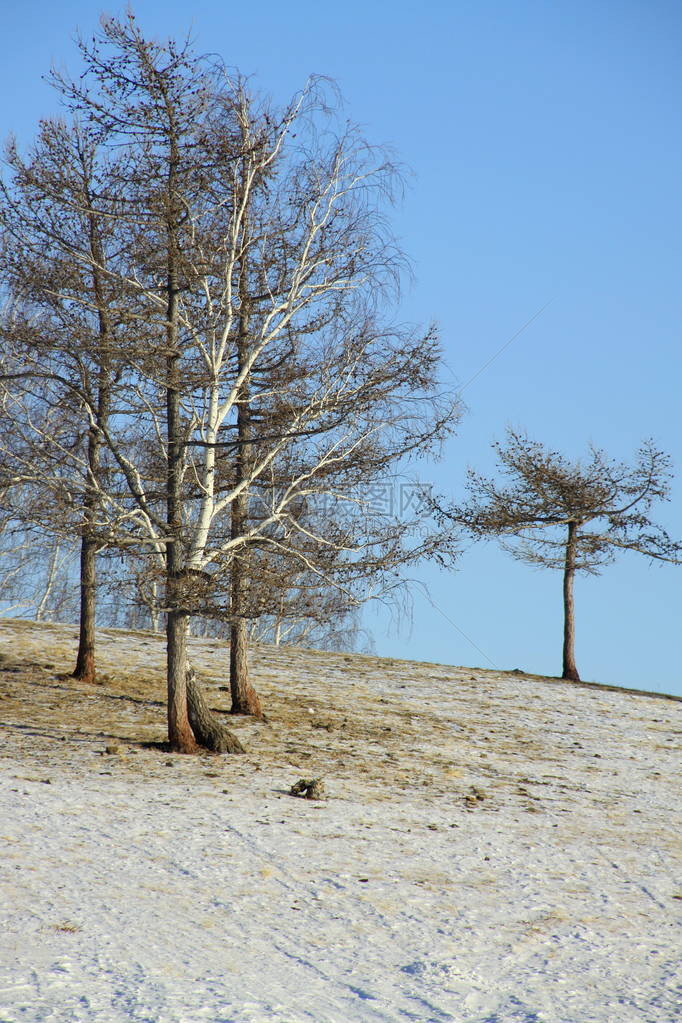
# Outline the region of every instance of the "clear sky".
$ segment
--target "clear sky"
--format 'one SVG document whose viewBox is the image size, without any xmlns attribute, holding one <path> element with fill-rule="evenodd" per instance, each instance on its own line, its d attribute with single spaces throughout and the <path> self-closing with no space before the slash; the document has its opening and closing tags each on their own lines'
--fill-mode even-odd
<svg viewBox="0 0 682 1023">
<path fill-rule="evenodd" d="M 682 430 L 680 426 L 682 184 L 682 6 L 673 0 L 604 0 L 425 2 L 347 0 L 344 5 L 266 0 L 250 5 L 218 0 L 179 4 L 173 0 L 140 0 L 133 6 L 145 32 L 182 37 L 191 27 L 198 49 L 217 52 L 282 102 L 313 72 L 331 75 L 341 87 L 349 118 L 362 124 L 371 141 L 390 144 L 411 171 L 404 205 L 395 214 L 395 227 L 414 266 L 415 282 L 405 290 L 402 318 L 439 323 L 451 379 L 461 386 L 469 411 L 440 464 L 420 471 L 441 490 L 460 494 L 466 465 L 492 470 L 491 442 L 511 424 L 570 456 L 579 456 L 591 440 L 615 457 L 629 459 L 648 435 L 673 455 L 679 475 L 671 503 L 661 508 L 660 519 L 677 538 L 682 537 Z M 558 573 L 533 570 L 510 559 L 491 543 L 470 549 L 452 574 L 427 566 L 414 573 L 429 590 L 430 600 L 415 589 L 413 621 L 390 621 L 384 612 L 366 614 L 379 654 L 559 674 L 561 666 L 561 579 Z M 600 577 L 579 579 L 576 586 L 577 662 L 583 678 L 682 694 L 682 568 L 651 564 L 627 553 Z M 101 9 L 117 15 L 124 9 L 84 0 L 32 0 L 3 11 L 0 50 L 0 128 L 28 142 L 40 116 L 56 112 L 54 97 L 39 77 L 54 63 L 77 68 L 74 33 L 94 31 Z M 544 311 L 484 370 L 490 359 L 544 306 Z"/>
</svg>

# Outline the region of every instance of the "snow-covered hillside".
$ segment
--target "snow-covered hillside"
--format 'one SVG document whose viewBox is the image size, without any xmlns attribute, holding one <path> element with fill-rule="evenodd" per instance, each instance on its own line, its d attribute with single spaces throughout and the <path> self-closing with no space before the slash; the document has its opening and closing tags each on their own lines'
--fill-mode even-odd
<svg viewBox="0 0 682 1023">
<path fill-rule="evenodd" d="M 682 719 L 681 702 L 497 672 L 260 646 L 252 653 L 252 678 L 266 705 L 267 724 L 232 719 L 247 756 L 172 757 L 159 746 L 165 727 L 162 639 L 151 635 L 102 631 L 98 653 L 103 682 L 91 688 L 70 680 L 76 643 L 74 627 L 4 621 L 0 623 L 0 874 L 0 1020 L 54 1023 L 223 1023 L 367 1023 L 408 1020 L 465 1023 L 668 1023 L 682 1018 L 682 892 L 679 759 Z M 215 642 L 193 641 L 193 661 L 215 708 L 228 707 L 226 649 Z M 322 776 L 329 798 L 318 803 L 288 795 L 294 781 Z"/>
</svg>

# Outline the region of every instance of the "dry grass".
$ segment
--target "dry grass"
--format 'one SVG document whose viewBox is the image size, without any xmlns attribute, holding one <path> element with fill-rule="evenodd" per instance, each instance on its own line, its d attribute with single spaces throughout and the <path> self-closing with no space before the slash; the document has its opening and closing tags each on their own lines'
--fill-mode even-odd
<svg viewBox="0 0 682 1023">
<path fill-rule="evenodd" d="M 462 806 L 476 812 L 495 809 L 504 803 L 530 813 L 575 797 L 581 785 L 567 780 L 566 765 L 576 763 L 587 779 L 606 766 L 604 758 L 623 755 L 614 731 L 629 716 L 646 720 L 647 755 L 653 745 L 665 766 L 677 743 L 672 725 L 680 703 L 633 698 L 631 694 L 579 688 L 553 680 L 483 670 L 387 660 L 364 656 L 256 646 L 251 652 L 251 676 L 266 708 L 267 724 L 231 717 L 226 720 L 247 749 L 247 757 L 199 758 L 204 774 L 215 764 L 235 775 L 265 770 L 286 771 L 291 779 L 318 776 L 362 786 L 364 799 L 383 800 L 408 789 L 417 789 L 428 800 L 459 792 Z M 99 684 L 90 687 L 69 677 L 77 645 L 76 627 L 7 620 L 0 622 L 0 720 L 4 725 L 4 754 L 20 752 L 45 768 L 56 758 L 96 752 L 129 771 L 163 769 L 170 761 L 162 746 L 165 736 L 164 639 L 152 634 L 101 630 L 98 637 Z M 228 647 L 214 641 L 192 640 L 192 659 L 213 709 L 228 716 Z M 576 708 L 586 718 L 575 725 Z M 486 795 L 477 800 L 475 787 Z M 146 752 L 144 758 L 125 755 Z"/>
</svg>

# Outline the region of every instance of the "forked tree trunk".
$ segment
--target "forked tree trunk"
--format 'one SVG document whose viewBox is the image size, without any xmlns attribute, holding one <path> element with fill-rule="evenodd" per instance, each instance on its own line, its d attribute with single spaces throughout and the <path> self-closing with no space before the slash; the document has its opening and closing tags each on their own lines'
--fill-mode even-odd
<svg viewBox="0 0 682 1023">
<path fill-rule="evenodd" d="M 167 618 L 167 702 L 168 736 L 170 747 L 174 752 L 185 753 L 194 753 L 199 750 L 189 719 L 186 678 L 187 674 L 187 616 L 177 611 L 169 611 Z"/>
<path fill-rule="evenodd" d="M 197 683 L 193 669 L 187 669 L 186 682 L 190 724 L 196 740 L 204 747 L 216 753 L 227 753 L 236 754 L 246 752 L 237 737 L 223 725 L 209 708 Z"/>
<path fill-rule="evenodd" d="M 572 521 L 568 523 L 568 532 L 563 583 L 564 621 L 563 666 L 562 678 L 574 681 L 580 681 L 580 677 L 576 666 L 574 645 L 575 641 L 574 596 L 573 590 L 574 584 L 576 557 L 576 543 L 577 523 Z"/>
</svg>

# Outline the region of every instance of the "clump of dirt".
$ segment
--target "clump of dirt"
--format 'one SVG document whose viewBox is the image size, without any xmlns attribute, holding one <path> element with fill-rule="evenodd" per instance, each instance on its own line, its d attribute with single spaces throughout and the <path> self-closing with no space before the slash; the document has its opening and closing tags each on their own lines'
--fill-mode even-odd
<svg viewBox="0 0 682 1023">
<path fill-rule="evenodd" d="M 324 782 L 318 778 L 308 779 L 301 779 L 290 788 L 290 795 L 313 800 L 318 800 L 326 798 Z"/>
</svg>

